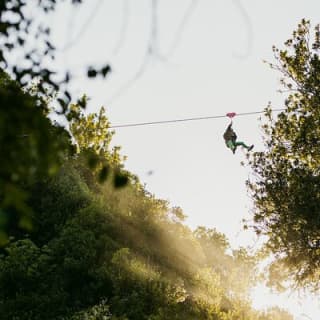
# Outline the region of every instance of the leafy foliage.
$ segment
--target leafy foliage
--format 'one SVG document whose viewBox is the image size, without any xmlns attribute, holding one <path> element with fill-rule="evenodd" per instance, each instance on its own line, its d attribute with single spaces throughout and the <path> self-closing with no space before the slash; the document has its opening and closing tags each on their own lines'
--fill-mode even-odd
<svg viewBox="0 0 320 320">
<path fill-rule="evenodd" d="M 58 171 L 60 166 L 67 155 L 73 153 L 69 134 L 61 127 L 57 125 L 53 125 L 49 119 L 45 116 L 44 111 L 47 107 L 45 101 L 30 93 L 22 89 L 16 82 L 12 81 L 4 71 L 0 70 L 0 139 L 1 149 L 0 170 L 0 229 L 2 233 L 0 245 L 8 239 L 3 231 L 7 226 L 15 223 L 23 229 L 32 229 L 31 218 L 32 213 L 30 209 L 25 203 L 29 193 L 21 186 L 30 184 L 39 178 L 50 177 Z"/>
<path fill-rule="evenodd" d="M 72 98 L 67 86 L 72 76 L 67 70 L 64 74 L 58 73 L 51 67 L 57 50 L 51 40 L 51 32 L 47 17 L 61 1 L 49 0 L 40 0 L 36 2 L 21 0 L 6 0 L 0 2 L 0 133 L 1 152 L 0 169 L 0 247 L 8 241 L 7 230 L 14 226 L 20 230 L 32 230 L 32 211 L 26 204 L 29 194 L 24 186 L 34 183 L 35 179 L 50 177 L 58 171 L 63 161 L 74 152 L 69 133 L 61 126 L 50 121 L 48 117 L 49 111 L 63 115 L 69 123 L 74 115 L 69 109 Z M 107 64 L 100 68 L 89 67 L 90 70 L 105 78 L 112 68 Z M 119 171 L 115 176 L 115 186 L 124 186 L 128 179 L 124 172 Z M 101 182 L 107 178 L 107 164 L 102 169 L 99 177 Z M 60 105 L 60 110 L 48 107 L 51 99 L 55 99 L 55 105 Z M 82 108 L 86 108 L 86 99 L 80 99 L 77 104 Z M 74 5 L 80 5 L 82 0 L 71 0 Z"/>
<path fill-rule="evenodd" d="M 108 178 L 110 171 L 113 171 L 113 183 L 115 188 L 119 188 L 125 186 L 128 182 L 129 178 L 129 174 L 123 170 L 123 163 L 126 158 L 120 155 L 120 146 L 114 146 L 111 151 L 110 145 L 114 131 L 109 130 L 110 124 L 105 114 L 105 110 L 102 106 L 98 114 L 92 113 L 93 114 L 84 115 L 79 104 L 72 104 L 68 116 L 70 115 L 70 131 L 77 145 L 78 153 L 82 153 L 86 155 L 89 167 L 97 173 L 97 177 L 100 183 L 102 183 Z"/>
<path fill-rule="evenodd" d="M 27 234 L 16 234 L 2 251 L 0 258 L 0 319 L 61 319 L 68 320 L 91 319 L 137 320 L 187 319 L 234 320 L 238 319 L 261 320 L 270 319 L 269 313 L 254 311 L 249 305 L 247 292 L 254 278 L 256 272 L 254 258 L 244 249 L 231 251 L 226 237 L 217 231 L 200 227 L 194 232 L 182 224 L 184 216 L 180 208 L 170 208 L 167 202 L 156 198 L 145 190 L 138 180 L 133 180 L 123 189 L 110 188 L 111 181 L 101 184 L 93 184 L 95 173 L 85 164 L 80 156 L 68 160 L 54 177 L 38 180 L 27 188 L 31 196 L 27 202 L 34 212 L 33 231 Z"/>
<path fill-rule="evenodd" d="M 123 168 L 124 158 L 120 156 L 119 147 L 114 147 L 110 153 L 110 143 L 113 133 L 109 129 L 109 123 L 105 115 L 105 111 L 102 107 L 98 115 L 94 114 L 84 115 L 80 104 L 86 104 L 86 97 L 81 98 L 79 104 L 72 104 L 66 115 L 70 124 L 70 133 L 65 128 L 57 123 L 52 123 L 47 115 L 49 111 L 48 99 L 54 99 L 54 97 L 38 95 L 38 88 L 33 86 L 27 89 L 22 89 L 18 83 L 10 79 L 4 71 L 0 70 L 0 102 L 1 106 L 0 113 L 0 136 L 1 150 L 5 156 L 0 159 L 0 246 L 6 243 L 8 239 L 6 230 L 15 226 L 19 229 L 32 230 L 32 210 L 27 204 L 27 200 L 30 196 L 25 187 L 39 180 L 51 177 L 57 173 L 63 162 L 75 155 L 76 146 L 80 155 L 95 173 L 95 180 L 103 183 L 111 174 L 114 187 L 119 188 L 124 186 L 128 183 L 129 175 Z M 70 134 L 71 134 L 76 145 L 72 143 Z"/>
<path fill-rule="evenodd" d="M 279 287 L 284 284 L 282 280 L 292 280 L 297 286 L 305 288 L 309 286 L 316 290 L 319 290 L 320 218 L 320 171 L 320 149 L 319 145 L 320 129 L 319 123 L 320 115 L 320 61 L 319 57 L 320 43 L 319 25 L 315 26 L 314 40 L 312 44 L 310 38 L 310 22 L 302 20 L 292 38 L 285 42 L 285 49 L 281 50 L 273 48 L 277 64 L 270 64 L 272 68 L 280 71 L 283 77 L 281 83 L 288 94 L 285 103 L 286 110 L 278 115 L 277 119 L 272 118 L 270 106 L 266 109 L 267 123 L 263 125 L 265 136 L 266 151 L 254 153 L 250 160 L 250 164 L 257 178 L 247 182 L 255 203 L 254 222 L 254 227 L 257 233 L 268 236 L 268 248 L 276 255 L 277 261 L 270 270 L 271 278 L 269 283 Z"/>
</svg>

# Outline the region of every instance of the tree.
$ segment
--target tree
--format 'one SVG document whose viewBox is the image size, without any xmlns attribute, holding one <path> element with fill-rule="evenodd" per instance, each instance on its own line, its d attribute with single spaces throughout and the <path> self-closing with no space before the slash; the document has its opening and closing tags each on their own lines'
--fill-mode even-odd
<svg viewBox="0 0 320 320">
<path fill-rule="evenodd" d="M 28 196 L 21 188 L 22 184 L 29 183 L 36 176 L 51 175 L 58 170 L 68 150 L 71 146 L 68 132 L 61 126 L 52 123 L 47 117 L 49 111 L 48 98 L 57 96 L 56 102 L 61 108 L 53 112 L 64 116 L 68 113 L 68 120 L 71 121 L 69 107 L 72 98 L 68 90 L 68 84 L 72 77 L 68 71 L 59 74 L 49 65 L 55 56 L 56 49 L 51 39 L 51 31 L 47 19 L 39 19 L 39 17 L 49 14 L 62 1 L 50 0 L 38 0 L 37 4 L 24 0 L 5 0 L 0 2 L 0 130 L 1 155 L 0 166 L 0 246 L 7 241 L 7 237 L 4 231 L 10 220 L 16 220 L 18 225 L 26 230 L 32 227 L 30 220 L 31 213 L 26 203 Z M 104 78 L 110 71 L 110 65 L 106 65 L 100 71 L 88 66 L 87 75 L 90 79 L 101 74 Z M 77 102 L 83 109 L 86 105 L 85 100 L 81 99 Z M 70 0 L 75 5 L 81 4 L 82 0 Z M 27 88 L 33 80 L 34 85 L 31 91 Z"/>
<path fill-rule="evenodd" d="M 320 47 L 320 25 L 315 26 L 314 40 L 312 44 L 310 38 L 310 22 L 303 19 L 299 24 L 297 30 L 293 32 L 293 37 L 285 42 L 285 48 L 281 50 L 273 46 L 276 63 L 270 63 L 271 67 L 282 74 L 281 83 L 287 95 L 285 101 L 285 110 L 273 119 L 269 105 L 266 109 L 267 122 L 263 125 L 265 145 L 266 149 L 262 152 L 256 152 L 248 159 L 255 178 L 247 182 L 254 204 L 253 227 L 257 234 L 268 236 L 267 246 L 277 259 L 271 269 L 272 278 L 270 283 L 275 284 L 282 280 L 292 280 L 295 285 L 302 288 L 308 286 L 316 290 L 320 289 L 319 279 L 320 269 L 320 148 L 319 140 L 320 136 L 320 61 L 319 57 Z"/>
<path fill-rule="evenodd" d="M 194 231 L 194 235 L 199 242 L 206 258 L 206 263 L 220 276 L 223 286 L 228 292 L 229 296 L 238 297 L 244 300 L 249 297 L 249 289 L 257 282 L 258 278 L 257 264 L 258 260 L 256 256 L 250 255 L 246 249 L 242 247 L 236 250 L 232 250 L 232 254 L 228 254 L 227 251 L 231 251 L 229 243 L 225 235 L 219 232 L 215 229 L 208 229 L 204 227 L 199 227 Z"/>
<path fill-rule="evenodd" d="M 293 316 L 290 314 L 285 310 L 278 307 L 270 307 L 272 308 L 268 308 L 268 310 L 259 316 L 258 320 L 293 320 Z"/>
<path fill-rule="evenodd" d="M 96 172 L 93 183 L 104 182 L 108 176 L 108 172 L 112 171 L 113 187 L 121 187 L 127 184 L 129 177 L 123 167 L 124 157 L 121 157 L 117 146 L 110 150 L 110 144 L 113 134 L 109 129 L 109 122 L 103 107 L 98 114 L 84 115 L 80 104 L 85 105 L 86 97 L 81 98 L 79 104 L 71 104 L 65 115 L 69 123 L 70 132 L 56 122 L 52 122 L 48 117 L 49 109 L 48 101 L 53 97 L 49 95 L 39 95 L 38 87 L 22 88 L 20 84 L 10 78 L 7 73 L 0 69 L 0 138 L 1 148 L 0 169 L 0 247 L 8 241 L 8 234 L 15 235 L 24 230 L 30 231 L 33 227 L 32 222 L 33 212 L 28 204 L 30 196 L 30 185 L 36 182 L 44 181 L 58 173 L 63 163 L 71 159 L 80 158 Z M 77 146 L 78 154 L 74 153 Z"/>
<path fill-rule="evenodd" d="M 110 131 L 110 123 L 105 113 L 104 107 L 101 108 L 98 114 L 94 113 L 84 115 L 79 104 L 72 104 L 66 116 L 70 119 L 69 128 L 77 147 L 77 152 L 85 155 L 89 166 L 93 170 L 97 173 L 98 179 L 101 183 L 107 179 L 110 169 L 113 169 L 113 183 L 116 188 L 125 186 L 128 182 L 129 177 L 129 173 L 123 169 L 126 157 L 121 156 L 119 152 L 121 147 L 115 146 L 111 149 L 110 144 L 115 131 Z M 85 95 L 82 100 L 86 100 Z"/>
<path fill-rule="evenodd" d="M 47 117 L 49 110 L 48 97 L 53 96 L 56 91 L 61 90 L 62 94 L 57 98 L 62 110 L 57 112 L 64 114 L 67 110 L 71 97 L 65 86 L 71 78 L 68 74 L 55 78 L 55 72 L 48 67 L 48 60 L 54 59 L 55 48 L 50 39 L 50 29 L 45 21 L 41 22 L 37 19 L 37 13 L 46 14 L 56 7 L 58 1 L 52 0 L 47 1 L 39 0 L 32 13 L 27 9 L 27 0 L 6 0 L 0 2 L 0 128 L 0 142 L 1 146 L 0 169 L 0 246 L 4 245 L 8 239 L 7 234 L 9 229 L 32 230 L 32 212 L 27 204 L 28 196 L 27 187 L 37 179 L 49 177 L 56 173 L 71 148 L 70 137 L 67 131 L 61 126 L 52 123 Z M 32 88 L 27 88 L 33 80 L 37 80 Z M 81 3 L 81 0 L 72 0 L 74 4 Z M 16 55 L 16 59 L 11 58 Z"/>
<path fill-rule="evenodd" d="M 47 102 L 30 91 L 22 89 L 20 85 L 15 81 L 11 80 L 7 74 L 0 69 L 0 143 L 1 147 L 0 168 L 0 246 L 7 241 L 6 231 L 11 226 L 19 226 L 20 228 L 30 230 L 32 228 L 31 219 L 32 213 L 27 204 L 28 194 L 25 187 L 40 178 L 44 179 L 51 176 L 56 173 L 67 155 L 73 152 L 69 134 L 64 128 L 56 124 L 52 124 L 46 115 L 47 107 Z"/>
</svg>

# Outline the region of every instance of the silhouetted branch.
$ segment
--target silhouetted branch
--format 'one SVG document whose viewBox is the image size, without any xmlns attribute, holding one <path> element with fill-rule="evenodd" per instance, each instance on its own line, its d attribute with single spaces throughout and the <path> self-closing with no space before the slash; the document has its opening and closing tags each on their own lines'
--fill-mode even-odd
<svg viewBox="0 0 320 320">
<path fill-rule="evenodd" d="M 240 0 L 233 0 L 233 4 L 236 6 L 243 18 L 247 31 L 247 48 L 245 53 L 233 53 L 235 57 L 244 59 L 248 57 L 251 52 L 252 48 L 253 38 L 253 30 L 251 20 L 248 14 L 243 5 L 242 5 Z"/>
<path fill-rule="evenodd" d="M 116 55 L 118 54 L 120 50 L 124 43 L 128 27 L 128 22 L 130 14 L 130 10 L 129 1 L 127 0 L 123 0 L 123 12 L 122 23 L 119 38 L 113 50 L 113 54 Z"/>
<path fill-rule="evenodd" d="M 87 19 L 78 32 L 76 36 L 65 45 L 61 50 L 62 51 L 66 51 L 73 47 L 79 40 L 80 38 L 84 36 L 85 32 L 89 29 L 89 27 L 94 20 L 94 19 L 96 15 L 99 11 L 100 6 L 103 4 L 103 0 L 97 0 L 97 1 L 91 13 L 88 17 Z"/>
<path fill-rule="evenodd" d="M 138 70 L 131 79 L 127 80 L 112 96 L 106 104 L 112 103 L 124 93 L 131 88 L 134 83 L 144 74 L 146 69 L 150 62 L 151 57 L 157 55 L 157 32 L 158 24 L 157 13 L 158 7 L 157 9 L 158 0 L 151 0 L 151 21 L 150 36 L 145 54 L 141 64 Z"/>
<path fill-rule="evenodd" d="M 171 44 L 165 57 L 168 58 L 172 55 L 178 46 L 185 28 L 192 14 L 193 13 L 198 2 L 198 0 L 191 0 L 191 1 L 186 11 L 183 16 L 181 21 L 174 35 L 173 40 Z"/>
</svg>

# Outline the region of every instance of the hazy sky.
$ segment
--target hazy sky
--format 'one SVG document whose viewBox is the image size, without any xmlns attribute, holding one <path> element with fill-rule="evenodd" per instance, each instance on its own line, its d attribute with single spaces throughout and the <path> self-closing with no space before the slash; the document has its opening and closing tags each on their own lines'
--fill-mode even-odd
<svg viewBox="0 0 320 320">
<path fill-rule="evenodd" d="M 54 34 L 59 51 L 57 65 L 73 69 L 79 76 L 73 84 L 73 91 L 78 94 L 87 93 L 91 98 L 89 111 L 97 111 L 102 105 L 106 106 L 108 115 L 112 124 L 120 124 L 217 115 L 233 111 L 238 113 L 261 111 L 270 100 L 274 108 L 283 108 L 283 97 L 278 92 L 280 75 L 270 69 L 262 60 L 274 61 L 271 48 L 273 44 L 279 47 L 291 36 L 292 32 L 302 18 L 310 19 L 313 25 L 320 22 L 320 3 L 316 0 L 299 1 L 287 0 L 244 1 L 230 0 L 157 0 L 89 0 L 76 10 L 63 5 L 51 20 L 56 30 Z M 188 217 L 187 224 L 193 228 L 199 225 L 215 228 L 226 234 L 234 247 L 254 244 L 255 236 L 241 230 L 241 220 L 250 216 L 252 204 L 247 194 L 245 183 L 250 171 L 240 165 L 246 154 L 239 149 L 235 156 L 225 147 L 222 135 L 229 122 L 226 118 L 219 119 L 150 126 L 117 129 L 113 143 L 122 146 L 122 153 L 128 156 L 126 167 L 138 175 L 149 191 L 160 198 L 169 200 L 173 206 L 180 206 Z M 280 304 L 296 314 L 296 319 L 308 319 L 303 313 L 314 319 L 320 319 L 319 305 L 315 300 L 299 304 L 293 296 L 288 300 L 287 295 L 283 299 L 279 296 L 264 296 L 254 301 L 257 306 L 263 306 L 267 301 Z M 240 139 L 255 145 L 255 151 L 263 148 L 257 115 L 235 118 L 234 127 Z M 80 75 L 87 65 L 96 65 L 111 62 L 113 71 L 106 81 L 89 81 Z M 156 13 L 152 8 L 152 3 L 156 4 Z"/>
</svg>

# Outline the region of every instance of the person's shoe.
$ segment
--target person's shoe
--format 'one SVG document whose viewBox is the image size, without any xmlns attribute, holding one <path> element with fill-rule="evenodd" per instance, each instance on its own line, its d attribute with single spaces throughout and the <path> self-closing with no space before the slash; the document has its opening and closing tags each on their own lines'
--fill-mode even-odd
<svg viewBox="0 0 320 320">
<path fill-rule="evenodd" d="M 254 145 L 251 145 L 248 149 L 248 151 L 251 151 L 254 147 Z"/>
</svg>

